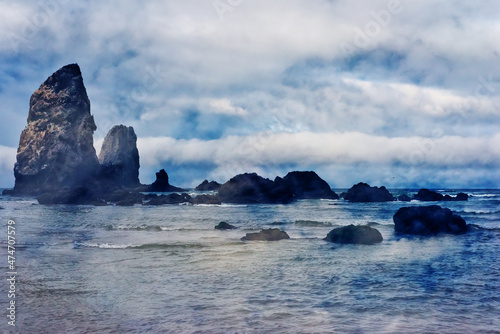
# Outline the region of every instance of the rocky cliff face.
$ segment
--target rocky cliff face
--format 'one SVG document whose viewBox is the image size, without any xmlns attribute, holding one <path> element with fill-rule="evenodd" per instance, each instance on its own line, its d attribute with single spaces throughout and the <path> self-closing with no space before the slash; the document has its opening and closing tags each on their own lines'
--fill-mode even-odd
<svg viewBox="0 0 500 334">
<path fill-rule="evenodd" d="M 105 137 L 99 156 L 99 161 L 102 166 L 102 174 L 108 181 L 121 186 L 132 187 L 136 187 L 140 185 L 139 180 L 139 155 L 137 147 L 137 137 L 133 128 L 122 125 L 117 125 L 112 128 Z"/>
<path fill-rule="evenodd" d="M 90 102 L 83 81 L 79 66 L 76 63 L 62 67 L 51 76 L 31 96 L 28 123 L 21 135 L 14 172 L 16 180 L 14 191 L 18 194 L 34 195 L 67 187 L 81 186 L 92 180 L 93 176 L 99 169 L 99 165 L 93 143 L 93 134 L 96 128 L 93 117 L 90 113 Z"/>
</svg>

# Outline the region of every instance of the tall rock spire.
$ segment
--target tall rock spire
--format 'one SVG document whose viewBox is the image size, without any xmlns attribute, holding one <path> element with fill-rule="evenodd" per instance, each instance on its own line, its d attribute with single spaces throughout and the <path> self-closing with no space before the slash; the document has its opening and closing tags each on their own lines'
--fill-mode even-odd
<svg viewBox="0 0 500 334">
<path fill-rule="evenodd" d="M 31 96 L 28 123 L 21 135 L 14 172 L 16 180 L 14 191 L 18 194 L 34 195 L 67 187 L 81 186 L 91 181 L 95 174 L 99 169 L 99 164 L 93 144 L 93 134 L 96 129 L 95 123 L 90 111 L 90 102 L 83 81 L 79 66 L 74 63 L 61 68 L 46 80 Z"/>
<path fill-rule="evenodd" d="M 104 140 L 99 156 L 99 162 L 103 165 L 104 176 L 110 181 L 117 185 L 128 187 L 136 187 L 140 186 L 139 179 L 139 155 L 136 143 L 137 137 L 133 128 L 122 125 L 116 125 L 109 131 Z"/>
</svg>

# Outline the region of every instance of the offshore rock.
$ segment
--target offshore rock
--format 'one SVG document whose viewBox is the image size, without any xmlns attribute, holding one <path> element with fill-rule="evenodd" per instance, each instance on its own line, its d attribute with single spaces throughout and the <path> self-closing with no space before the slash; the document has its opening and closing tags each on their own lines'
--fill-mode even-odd
<svg viewBox="0 0 500 334">
<path fill-rule="evenodd" d="M 445 208 L 435 205 L 431 206 L 405 207 L 399 209 L 393 218 L 395 225 L 395 231 L 399 233 L 419 235 L 434 235 L 439 233 L 460 234 L 466 233 L 468 230 L 466 223 L 462 217 L 453 213 L 450 209 Z"/>
<path fill-rule="evenodd" d="M 169 179 L 168 175 L 164 169 L 163 169 L 156 173 L 156 180 L 150 186 L 146 186 L 146 188 L 141 190 L 142 191 L 157 192 L 180 192 L 185 191 L 184 189 L 173 186 L 169 184 Z"/>
<path fill-rule="evenodd" d="M 200 204 L 207 205 L 220 205 L 221 203 L 220 199 L 219 199 L 218 195 L 199 195 L 192 198 L 191 203 L 191 204 L 200 205 Z"/>
<path fill-rule="evenodd" d="M 93 134 L 96 129 L 95 123 L 90 111 L 90 102 L 83 81 L 80 69 L 77 64 L 71 64 L 60 69 L 47 79 L 31 96 L 29 114 L 27 120 L 28 124 L 21 134 L 17 156 L 17 161 L 14 168 L 15 181 L 14 194 L 37 195 L 69 187 L 75 189 L 87 185 L 92 182 L 99 165 L 93 143 Z"/>
<path fill-rule="evenodd" d="M 270 228 L 272 229 L 264 229 L 257 233 L 247 233 L 245 237 L 241 238 L 242 241 L 277 241 L 286 239 L 290 239 L 289 235 L 285 232 L 279 229 L 275 228 Z"/>
<path fill-rule="evenodd" d="M 271 204 L 278 203 L 285 204 L 294 201 L 295 199 L 292 189 L 282 182 L 275 182 L 260 176 L 255 173 L 245 173 L 234 177 L 220 187 L 218 193 L 219 200 L 224 203 L 250 204 L 255 203 L 267 203 Z"/>
<path fill-rule="evenodd" d="M 284 182 L 287 186 L 291 188 L 294 194 L 297 199 L 339 199 L 339 196 L 333 191 L 331 189 L 327 182 L 322 179 L 313 171 L 295 171 L 287 174 L 283 179 L 279 178 L 276 178 L 275 182 Z"/>
<path fill-rule="evenodd" d="M 215 226 L 215 229 L 220 230 L 228 230 L 237 229 L 237 227 L 226 222 L 220 222 L 219 224 Z"/>
<path fill-rule="evenodd" d="M 216 191 L 220 188 L 221 184 L 218 184 L 220 183 L 214 181 L 208 182 L 208 180 L 204 180 L 204 181 L 194 189 L 197 191 Z"/>
<path fill-rule="evenodd" d="M 351 202 L 381 202 L 394 201 L 394 198 L 384 186 L 380 187 L 372 187 L 365 183 L 359 183 L 350 188 L 344 198 Z"/>
<path fill-rule="evenodd" d="M 147 205 L 155 205 L 155 206 L 171 204 L 176 204 L 189 203 L 192 199 L 187 193 L 179 194 L 174 193 L 174 194 L 165 195 L 161 195 L 151 199 L 149 202 L 145 203 Z"/>
<path fill-rule="evenodd" d="M 373 228 L 369 226 L 356 226 L 351 224 L 351 225 L 338 228 L 334 229 L 328 233 L 327 237 L 323 239 L 323 240 L 335 243 L 348 244 L 362 244 L 369 245 L 382 242 L 383 238 L 381 234 L 378 230 Z"/>
<path fill-rule="evenodd" d="M 139 153 L 137 147 L 137 137 L 133 128 L 122 125 L 117 125 L 112 128 L 105 137 L 99 156 L 99 161 L 102 166 L 101 177 L 108 182 L 119 187 L 136 187 L 140 186 L 139 179 Z"/>
<path fill-rule="evenodd" d="M 437 193 L 437 192 L 426 189 L 421 189 L 414 197 L 414 199 L 421 201 L 442 201 L 445 197 L 441 194 Z"/>
</svg>

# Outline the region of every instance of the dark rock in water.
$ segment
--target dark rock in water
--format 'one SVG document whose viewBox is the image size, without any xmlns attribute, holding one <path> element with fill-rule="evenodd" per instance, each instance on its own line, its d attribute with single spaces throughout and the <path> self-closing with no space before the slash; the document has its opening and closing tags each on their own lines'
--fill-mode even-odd
<svg viewBox="0 0 500 334">
<path fill-rule="evenodd" d="M 219 195 L 199 195 L 192 198 L 191 203 L 194 204 L 204 204 L 217 205 L 221 204 L 221 202 L 218 196 Z"/>
<path fill-rule="evenodd" d="M 217 191 L 220 187 L 222 185 L 214 181 L 208 182 L 208 180 L 204 180 L 204 181 L 194 189 L 197 191 Z"/>
<path fill-rule="evenodd" d="M 328 233 L 327 237 L 322 240 L 336 243 L 347 244 L 364 244 L 368 245 L 382 242 L 383 238 L 381 234 L 378 230 L 373 228 L 369 226 L 360 226 L 350 225 L 334 229 Z"/>
<path fill-rule="evenodd" d="M 381 202 L 394 201 L 393 195 L 384 187 L 372 187 L 365 183 L 359 183 L 349 189 L 345 198 L 347 200 L 353 202 Z"/>
<path fill-rule="evenodd" d="M 443 198 L 443 201 L 468 201 L 468 195 L 464 193 L 460 193 L 453 197 L 449 195 L 445 195 Z"/>
<path fill-rule="evenodd" d="M 272 229 L 264 229 L 257 233 L 247 233 L 245 237 L 241 238 L 242 241 L 277 241 L 285 239 L 290 239 L 289 235 L 285 232 L 279 229 L 275 228 L 270 228 Z"/>
<path fill-rule="evenodd" d="M 460 234 L 468 232 L 467 224 L 461 216 L 453 214 L 451 210 L 435 205 L 431 206 L 407 207 L 400 208 L 393 218 L 395 225 L 395 231 L 399 233 L 419 235 L 434 235 L 440 233 Z"/>
<path fill-rule="evenodd" d="M 405 194 L 398 196 L 397 199 L 398 201 L 409 202 L 413 199 L 412 198 Z"/>
<path fill-rule="evenodd" d="M 148 205 L 157 205 L 175 204 L 188 203 L 193 199 L 189 195 L 185 193 L 181 194 L 177 194 L 173 194 L 165 195 L 161 195 L 157 197 L 150 200 L 150 201 L 144 204 Z"/>
<path fill-rule="evenodd" d="M 12 189 L 5 189 L 2 191 L 2 195 L 14 195 L 14 190 Z"/>
<path fill-rule="evenodd" d="M 426 189 L 421 189 L 414 197 L 414 199 L 422 201 L 442 201 L 444 197 L 443 196 L 443 195 L 433 191 Z"/>
<path fill-rule="evenodd" d="M 345 199 L 347 199 L 345 198 L 349 195 L 348 194 L 347 192 L 342 192 L 339 196 L 341 197 L 339 198 Z"/>
<path fill-rule="evenodd" d="M 17 156 L 17 161 L 14 168 L 15 181 L 14 194 L 37 195 L 50 192 L 56 192 L 67 187 L 74 188 L 74 193 L 88 185 L 93 179 L 99 168 L 99 164 L 93 144 L 93 134 L 96 129 L 95 123 L 90 111 L 90 102 L 83 81 L 79 66 L 75 64 L 71 64 L 60 69 L 47 79 L 31 96 L 29 114 L 27 120 L 28 124 L 21 134 Z"/>
<path fill-rule="evenodd" d="M 106 202 L 101 199 L 97 196 L 95 192 L 90 189 L 83 187 L 77 188 L 64 188 L 57 191 L 42 194 L 37 197 L 39 204 L 68 204 L 91 205 L 106 205 Z"/>
<path fill-rule="evenodd" d="M 137 137 L 133 128 L 122 125 L 118 125 L 111 128 L 105 138 L 99 156 L 99 161 L 102 166 L 101 177 L 115 185 L 122 187 L 137 187 L 140 185 L 139 180 L 139 155 L 137 147 Z"/>
<path fill-rule="evenodd" d="M 130 192 L 126 190 L 117 190 L 107 194 L 102 195 L 103 199 L 109 202 L 114 203 L 118 206 L 132 206 L 135 204 L 142 204 L 145 195 L 135 192 Z"/>
<path fill-rule="evenodd" d="M 215 229 L 220 230 L 228 230 L 237 229 L 237 227 L 227 223 L 228 222 L 220 222 L 216 227 L 215 225 Z"/>
<path fill-rule="evenodd" d="M 241 174 L 234 177 L 220 187 L 218 193 L 219 199 L 224 203 L 280 203 L 285 204 L 294 201 L 295 199 L 292 189 L 282 182 L 274 182 L 268 179 L 263 178 L 255 173 L 247 173 L 245 174 Z"/>
<path fill-rule="evenodd" d="M 156 179 L 147 189 L 142 191 L 159 192 L 180 192 L 185 191 L 184 189 L 173 186 L 169 184 L 169 180 L 168 175 L 164 169 L 163 169 L 156 173 Z"/>
<path fill-rule="evenodd" d="M 333 191 L 331 189 L 327 182 L 322 179 L 313 171 L 295 171 L 287 174 L 283 179 L 279 178 L 275 180 L 276 183 L 283 182 L 289 187 L 291 188 L 294 194 L 297 199 L 339 199 L 339 196 Z"/>
</svg>

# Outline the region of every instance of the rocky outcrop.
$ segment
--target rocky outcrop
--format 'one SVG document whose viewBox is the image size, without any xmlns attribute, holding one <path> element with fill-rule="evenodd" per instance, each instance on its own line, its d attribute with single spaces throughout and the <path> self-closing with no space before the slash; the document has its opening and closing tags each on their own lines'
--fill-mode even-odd
<svg viewBox="0 0 500 334">
<path fill-rule="evenodd" d="M 381 234 L 378 230 L 373 228 L 369 226 L 360 226 L 350 225 L 334 229 L 328 233 L 327 237 L 323 239 L 323 240 L 335 243 L 346 244 L 364 244 L 369 245 L 382 242 L 383 238 Z"/>
<path fill-rule="evenodd" d="M 220 222 L 219 224 L 215 226 L 215 229 L 220 230 L 228 230 L 237 229 L 237 227 L 230 224 L 226 222 Z"/>
<path fill-rule="evenodd" d="M 99 165 L 93 143 L 93 134 L 96 129 L 95 123 L 90 111 L 90 102 L 83 81 L 80 69 L 77 64 L 71 64 L 60 69 L 47 79 L 31 96 L 29 114 L 27 120 L 28 124 L 21 134 L 17 156 L 17 161 L 14 168 L 15 180 L 14 194 L 36 195 L 48 192 L 58 191 L 64 188 L 80 188 L 92 182 L 95 175 L 99 169 Z"/>
<path fill-rule="evenodd" d="M 421 189 L 414 197 L 414 199 L 421 201 L 442 201 L 444 196 L 443 195 L 433 191 L 426 189 Z"/>
<path fill-rule="evenodd" d="M 289 173 L 283 178 L 276 178 L 275 180 L 276 184 L 281 182 L 291 189 L 297 199 L 339 199 L 339 196 L 333 191 L 331 189 L 327 182 L 322 179 L 313 171 L 295 171 Z"/>
<path fill-rule="evenodd" d="M 174 194 L 165 195 L 161 195 L 153 198 L 149 200 L 150 201 L 144 204 L 149 205 L 155 205 L 155 206 L 171 204 L 176 204 L 189 203 L 192 199 L 192 197 L 185 193 L 179 194 Z"/>
<path fill-rule="evenodd" d="M 169 184 L 169 179 L 168 175 L 164 169 L 163 169 L 156 173 L 156 180 L 150 186 L 146 186 L 146 187 L 147 188 L 140 191 L 153 192 L 180 192 L 185 191 L 184 189 L 173 186 Z"/>
<path fill-rule="evenodd" d="M 398 196 L 397 199 L 399 201 L 405 202 L 409 202 L 413 199 L 412 198 L 405 194 Z"/>
<path fill-rule="evenodd" d="M 139 153 L 137 147 L 137 137 L 133 128 L 122 125 L 118 125 L 111 128 L 105 138 L 99 156 L 99 161 L 102 166 L 101 176 L 108 182 L 119 187 L 136 187 L 140 186 L 139 179 Z"/>
<path fill-rule="evenodd" d="M 102 205 L 106 205 L 106 202 L 101 198 L 95 192 L 90 189 L 86 187 L 73 187 L 69 188 L 63 188 L 56 191 L 46 192 L 38 196 L 37 199 L 40 205 L 41 204 L 47 205 L 54 204 L 93 205 L 99 206 Z"/>
<path fill-rule="evenodd" d="M 200 195 L 193 197 L 191 201 L 192 204 L 198 205 L 202 204 L 203 205 L 220 205 L 221 203 L 220 199 L 219 199 L 218 195 Z"/>
<path fill-rule="evenodd" d="M 350 188 L 344 198 L 351 202 L 381 202 L 394 201 L 393 195 L 384 187 L 372 187 L 365 183 L 359 183 Z"/>
<path fill-rule="evenodd" d="M 462 234 L 467 232 L 468 230 L 466 223 L 460 215 L 453 214 L 451 210 L 435 205 L 431 206 L 407 207 L 400 208 L 393 218 L 395 225 L 395 231 L 398 233 L 420 235 L 434 235 L 439 233 Z"/>
<path fill-rule="evenodd" d="M 260 176 L 255 173 L 248 173 L 235 176 L 219 188 L 218 196 L 222 203 L 236 203 L 240 204 L 245 203 L 280 203 L 285 204 L 294 201 L 295 199 L 292 189 L 282 182 L 275 182 Z"/>
<path fill-rule="evenodd" d="M 216 191 L 220 188 L 221 184 L 217 183 L 219 182 L 204 180 L 204 181 L 194 189 L 197 191 Z"/>
<path fill-rule="evenodd" d="M 455 197 L 448 195 L 443 195 L 434 191 L 433 191 L 426 189 L 421 189 L 414 197 L 414 199 L 421 201 L 467 201 L 468 199 L 468 195 L 464 193 L 460 193 L 455 196 Z"/>
<path fill-rule="evenodd" d="M 277 241 L 286 239 L 290 239 L 289 235 L 285 232 L 279 229 L 275 228 L 270 228 L 272 229 L 264 229 L 257 233 L 247 233 L 245 237 L 241 238 L 242 241 Z"/>
</svg>

